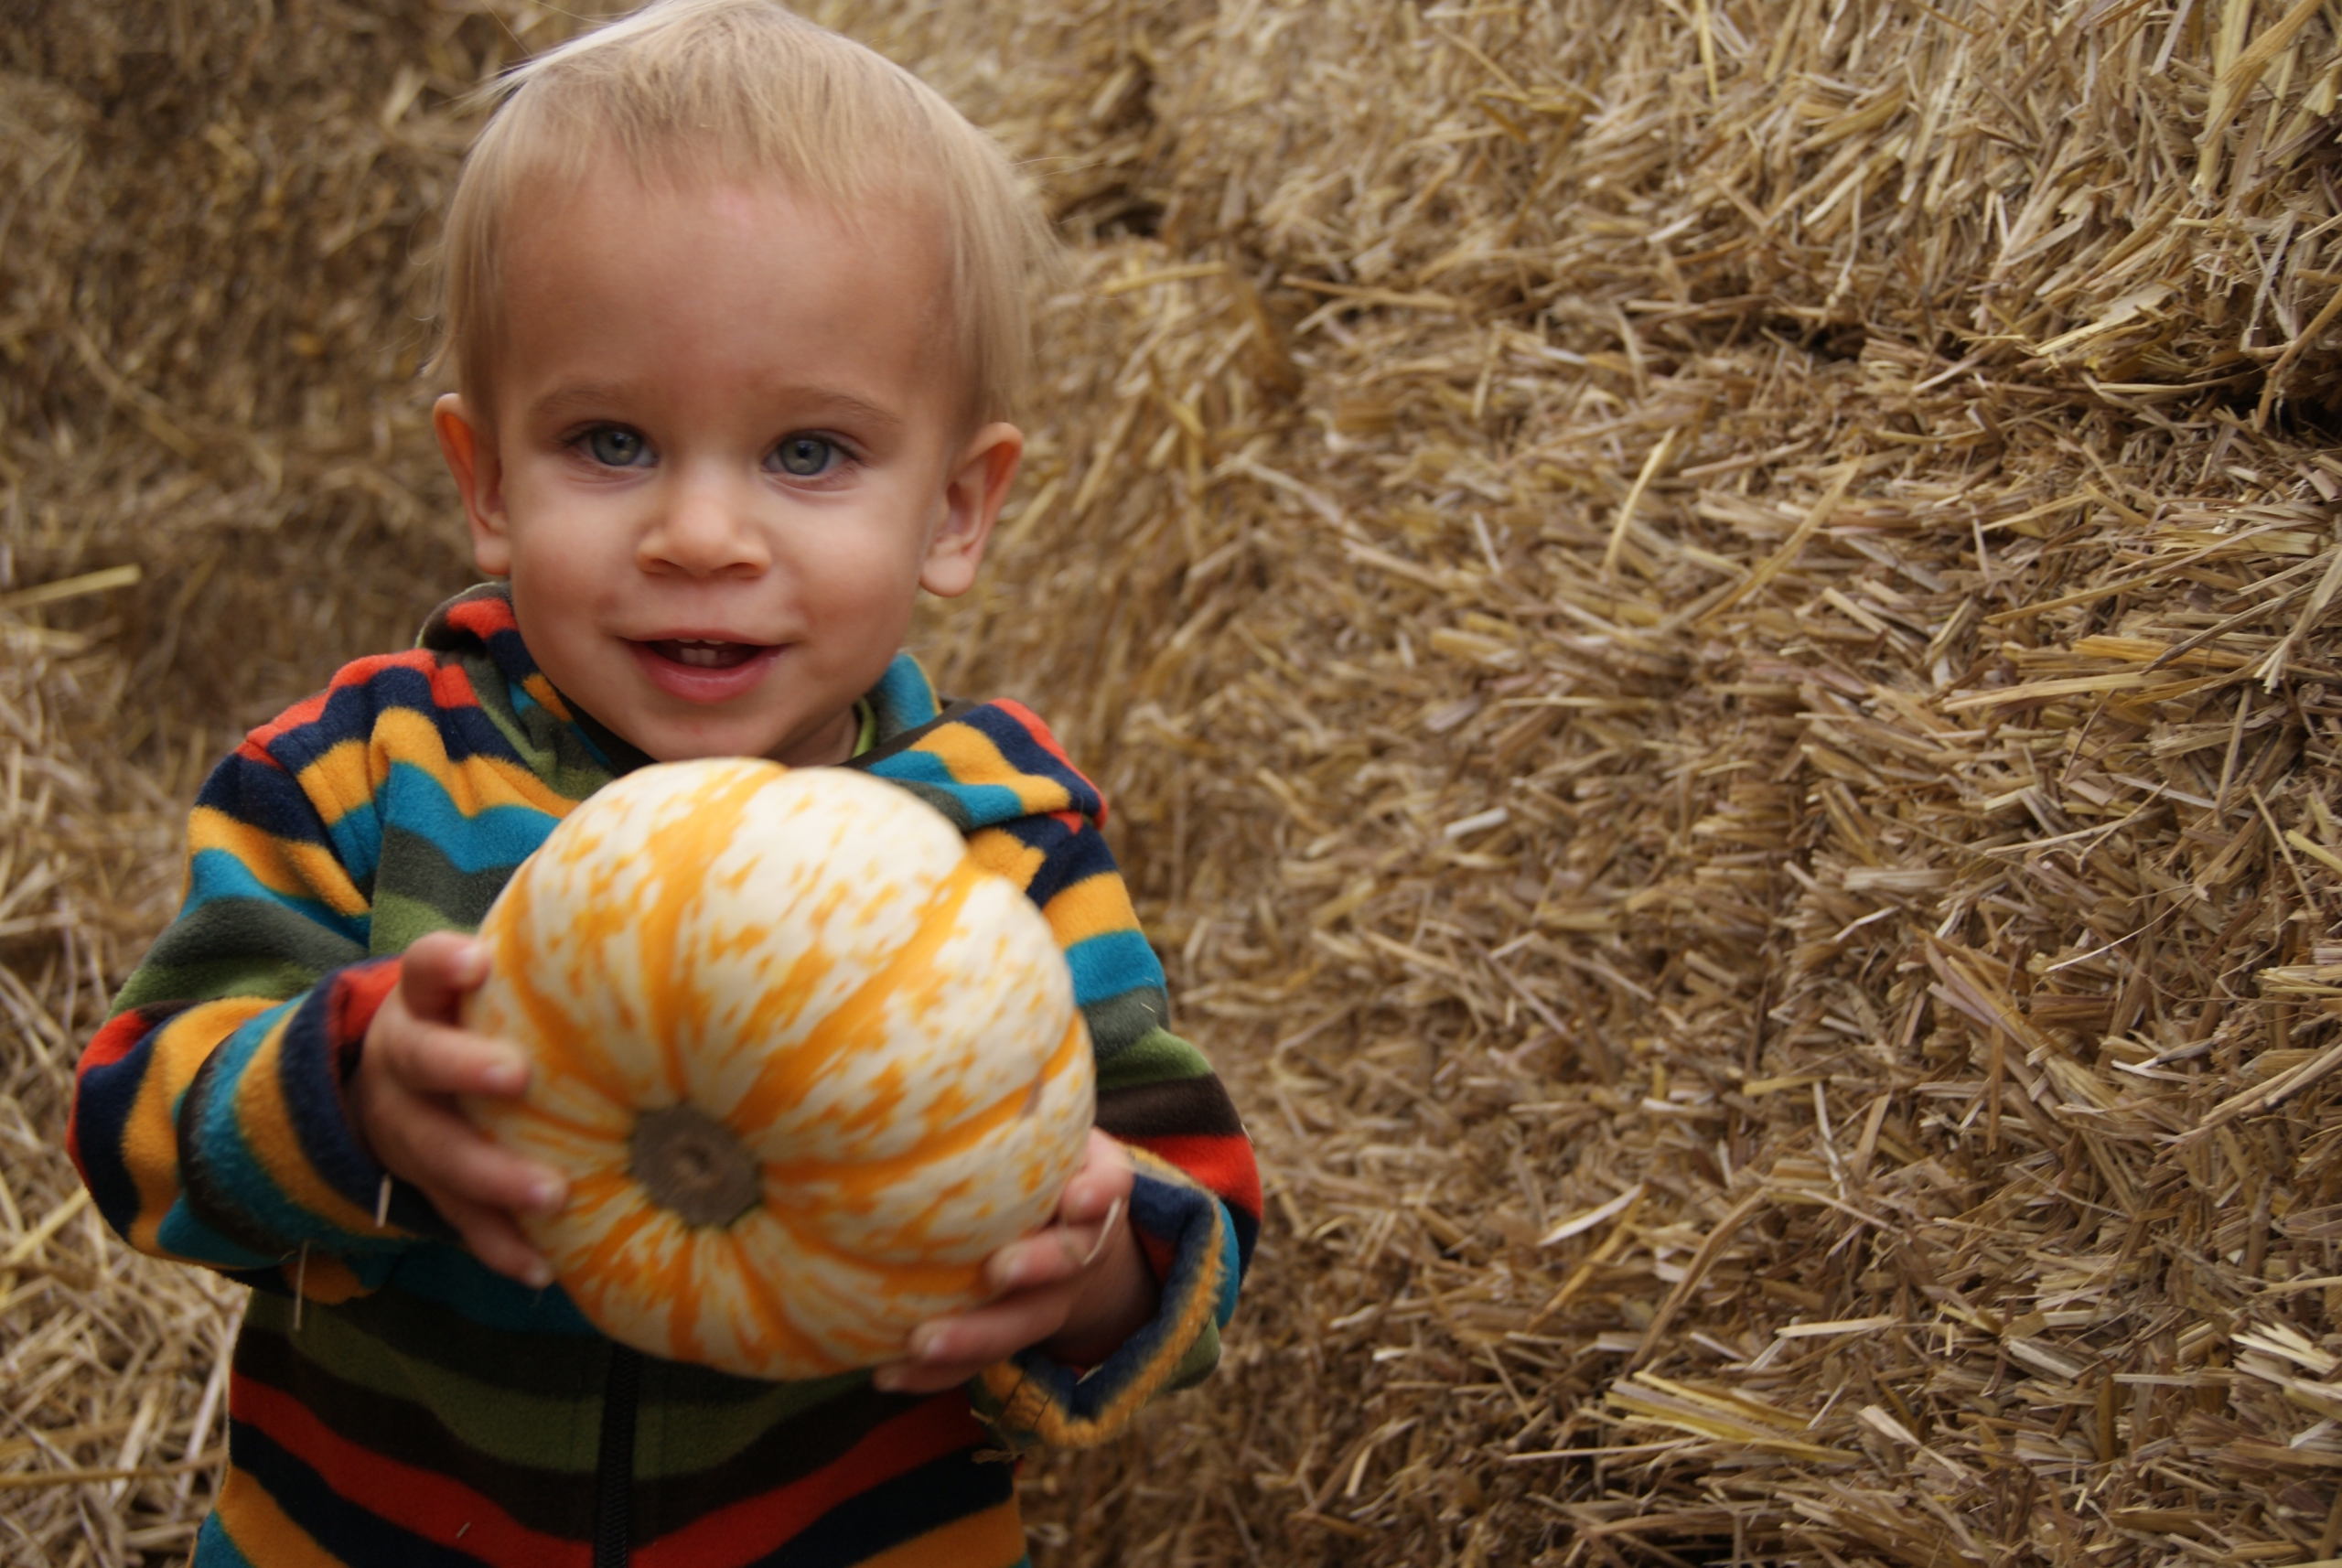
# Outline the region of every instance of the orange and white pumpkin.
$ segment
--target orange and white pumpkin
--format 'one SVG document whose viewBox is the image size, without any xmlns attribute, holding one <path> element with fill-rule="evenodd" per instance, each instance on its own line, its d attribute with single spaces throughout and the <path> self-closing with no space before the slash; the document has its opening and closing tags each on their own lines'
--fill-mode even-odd
<svg viewBox="0 0 2342 1568">
<path fill-rule="evenodd" d="M 1014 884 L 976 865 L 953 826 L 908 792 L 860 773 L 726 758 L 644 768 L 581 803 L 515 873 L 481 925 L 492 972 L 467 1004 L 466 1026 L 520 1044 L 534 1065 L 522 1097 L 466 1101 L 470 1117 L 499 1144 L 564 1172 L 571 1197 L 556 1217 L 523 1222 L 568 1294 L 603 1332 L 649 1353 L 767 1379 L 804 1379 L 902 1358 L 910 1326 L 981 1303 L 983 1259 L 1045 1221 L 1080 1159 L 1095 1105 L 1091 1049 L 1064 959 L 1045 919 Z"/>
</svg>

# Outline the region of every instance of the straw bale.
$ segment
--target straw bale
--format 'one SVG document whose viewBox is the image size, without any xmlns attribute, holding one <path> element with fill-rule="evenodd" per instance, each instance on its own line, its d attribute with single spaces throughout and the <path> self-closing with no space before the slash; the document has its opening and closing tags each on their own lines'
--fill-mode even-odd
<svg viewBox="0 0 2342 1568">
<path fill-rule="evenodd" d="M 1040 1563 L 2305 1562 L 2342 1544 L 2342 955 L 2337 644 L 2342 285 L 2333 130 L 2342 39 L 2320 0 L 1779 0 L 950 4 L 811 6 L 929 75 L 1026 156 L 1075 247 L 1080 286 L 1051 306 L 1030 466 L 984 584 L 920 632 L 948 686 L 1026 696 L 1097 769 L 1182 1022 L 1228 1070 L 1263 1155 L 1270 1221 L 1227 1367 L 1115 1448 L 1037 1465 L 1025 1482 Z M 54 1144 L 63 1054 L 160 908 L 170 811 L 227 726 L 306 686 L 338 652 L 390 644 L 461 568 L 422 422 L 412 263 L 466 128 L 456 91 L 568 24 L 535 8 L 186 5 L 43 10 L 0 78 L 0 349 L 8 353 L 0 596 L 136 564 L 140 582 L 0 607 L 12 642 L 0 759 L 44 807 L 4 819 L 0 918 L 11 1018 L 7 1256 L 72 1199 Z M 128 1261 L 75 1211 L 31 1245 L 45 1295 L 0 1306 L 11 1415 L 60 1452 L 0 1449 L 0 1478 L 201 1460 L 219 1307 L 200 1282 Z M 27 1560 L 126 1552 L 109 1480 L 40 1481 L 8 1549 Z M 129 1538 L 192 1518 L 168 1473 L 134 1477 Z"/>
</svg>

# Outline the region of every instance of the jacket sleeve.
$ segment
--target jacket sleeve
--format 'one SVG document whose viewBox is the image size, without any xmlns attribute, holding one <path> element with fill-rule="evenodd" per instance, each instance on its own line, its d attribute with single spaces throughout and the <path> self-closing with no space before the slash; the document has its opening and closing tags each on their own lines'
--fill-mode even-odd
<svg viewBox="0 0 2342 1568">
<path fill-rule="evenodd" d="M 1098 1057 L 1098 1126 L 1131 1147 L 1137 1171 L 1129 1215 L 1162 1290 L 1159 1316 L 1098 1368 L 1079 1371 L 1034 1350 L 987 1370 L 973 1392 L 980 1412 L 1009 1446 L 1094 1444 L 1116 1434 L 1154 1394 L 1199 1381 L 1214 1367 L 1258 1228 L 1262 1194 L 1250 1143 L 1225 1089 L 1199 1052 L 1166 1029 L 1167 1004 L 1163 971 L 1140 929 L 1128 894 L 1090 811 L 1072 811 L 1026 817 L 970 835 L 974 857 L 1024 885 L 1062 944 Z"/>
<path fill-rule="evenodd" d="M 382 1173 L 356 1134 L 343 1088 L 370 1021 L 396 980 L 396 960 L 370 958 L 371 894 L 380 834 L 373 819 L 371 748 L 341 681 L 335 690 L 254 732 L 208 779 L 190 817 L 187 893 L 179 912 L 131 977 L 79 1063 L 67 1147 L 105 1219 L 137 1250 L 231 1272 L 279 1267 L 311 1295 L 346 1295 L 380 1280 L 395 1251 L 443 1227 L 418 1196 L 403 1190 L 391 1224 L 375 1224 Z"/>
</svg>

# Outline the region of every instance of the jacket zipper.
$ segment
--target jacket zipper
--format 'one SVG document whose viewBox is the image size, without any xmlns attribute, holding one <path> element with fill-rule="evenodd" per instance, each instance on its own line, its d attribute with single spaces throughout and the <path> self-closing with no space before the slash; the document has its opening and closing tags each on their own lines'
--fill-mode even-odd
<svg viewBox="0 0 2342 1568">
<path fill-rule="evenodd" d="M 632 1464 L 636 1428 L 641 1355 L 626 1346 L 612 1345 L 599 1436 L 593 1540 L 593 1568 L 626 1568 L 630 1559 Z"/>
</svg>

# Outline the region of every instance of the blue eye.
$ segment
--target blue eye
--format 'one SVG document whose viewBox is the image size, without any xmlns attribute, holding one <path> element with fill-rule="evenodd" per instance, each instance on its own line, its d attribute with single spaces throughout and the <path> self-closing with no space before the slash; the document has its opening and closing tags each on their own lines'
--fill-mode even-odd
<svg viewBox="0 0 2342 1568">
<path fill-rule="evenodd" d="M 583 443 L 588 456 L 596 463 L 612 467 L 635 467 L 647 453 L 646 444 L 639 433 L 621 426 L 600 426 L 588 433 Z"/>
<path fill-rule="evenodd" d="M 775 450 L 774 459 L 784 471 L 795 477 L 815 477 L 825 471 L 838 456 L 838 449 L 833 442 L 817 435 L 797 435 L 784 438 Z"/>
</svg>

